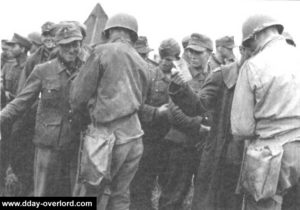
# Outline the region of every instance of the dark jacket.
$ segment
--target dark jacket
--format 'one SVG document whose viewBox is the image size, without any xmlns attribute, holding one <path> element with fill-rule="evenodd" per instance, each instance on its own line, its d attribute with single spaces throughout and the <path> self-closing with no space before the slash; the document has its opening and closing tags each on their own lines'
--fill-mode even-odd
<svg viewBox="0 0 300 210">
<path fill-rule="evenodd" d="M 143 139 L 144 143 L 154 143 L 160 141 L 166 134 L 170 128 L 167 115 L 160 115 L 157 110 L 161 105 L 170 103 L 169 102 L 168 88 L 170 81 L 160 69 L 158 66 L 156 69 L 150 70 L 151 76 L 151 83 L 147 95 L 145 103 L 142 106 L 139 112 L 139 115 L 145 135 L 144 134 Z"/>
<path fill-rule="evenodd" d="M 24 88 L 18 96 L 1 111 L 1 124 L 12 122 L 23 114 L 26 110 L 30 108 L 35 101 L 40 97 L 37 113 L 34 140 L 35 145 L 48 146 L 59 149 L 64 148 L 68 148 L 71 142 L 75 140 L 71 133 L 70 127 L 71 117 L 71 113 L 68 99 L 69 97 L 69 91 L 71 80 L 75 74 L 69 71 L 58 58 L 57 58 L 40 65 L 37 65 L 29 77 Z"/>
<path fill-rule="evenodd" d="M 200 125 L 203 119 L 203 117 L 206 113 L 201 114 L 201 116 L 197 116 L 193 117 L 188 116 L 176 105 L 171 101 L 169 105 L 169 111 L 170 115 L 169 116 L 171 127 L 170 131 L 168 133 L 165 138 L 169 141 L 186 146 L 193 146 L 197 143 L 204 140 L 200 135 Z M 207 74 L 195 70 L 190 67 L 190 71 L 193 79 L 188 82 L 189 86 L 196 92 L 200 89 L 204 82 Z"/>
<path fill-rule="evenodd" d="M 241 198 L 234 194 L 235 188 L 238 178 L 243 149 L 243 144 L 234 142 L 230 129 L 230 117 L 231 107 L 235 84 L 237 79 L 238 71 L 238 67 L 237 62 L 229 65 L 223 66 L 217 70 L 213 71 L 206 81 L 201 89 L 198 93 L 193 92 L 190 87 L 180 88 L 175 84 L 171 83 L 169 90 L 172 100 L 188 115 L 192 116 L 199 115 L 209 110 L 214 110 L 213 120 L 210 133 L 204 145 L 195 185 L 195 191 L 193 201 L 192 209 L 210 209 L 214 210 L 225 209 L 240 209 Z"/>
<path fill-rule="evenodd" d="M 3 78 L 3 82 L 5 91 L 7 91 L 14 97 L 15 97 L 17 93 L 18 85 L 20 77 L 22 70 L 24 67 L 27 57 L 26 55 L 23 55 L 15 62 L 5 64 L 2 70 Z"/>
<path fill-rule="evenodd" d="M 143 103 L 146 95 L 149 84 L 149 71 L 146 63 L 127 40 L 117 39 L 109 43 L 97 46 L 91 55 L 75 80 L 72 90 L 71 99 L 72 108 L 76 111 L 84 110 L 87 104 L 92 122 L 97 123 L 107 123 L 123 117 L 128 116 L 138 111 Z"/>
</svg>

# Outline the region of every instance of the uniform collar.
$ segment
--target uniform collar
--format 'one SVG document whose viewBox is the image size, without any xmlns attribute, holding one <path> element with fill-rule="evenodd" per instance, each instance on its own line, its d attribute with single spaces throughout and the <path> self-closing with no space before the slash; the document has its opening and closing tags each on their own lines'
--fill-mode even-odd
<svg viewBox="0 0 300 210">
<path fill-rule="evenodd" d="M 236 84 L 238 76 L 239 65 L 238 62 L 234 62 L 227 65 L 225 65 L 221 67 L 221 71 L 223 76 L 223 80 L 228 89 L 232 88 Z"/>
<path fill-rule="evenodd" d="M 265 41 L 264 43 L 259 46 L 257 50 L 255 50 L 253 54 L 255 55 L 262 51 L 269 46 L 276 42 L 281 40 L 285 40 L 285 38 L 284 37 L 280 35 L 275 35 L 277 36 L 274 36 L 266 40 Z"/>
<path fill-rule="evenodd" d="M 220 65 L 224 64 L 217 58 L 215 54 L 211 54 L 213 55 L 211 56 L 214 61 L 219 65 Z"/>
<path fill-rule="evenodd" d="M 58 67 L 58 73 L 60 73 L 64 71 L 70 76 L 74 74 L 80 67 L 82 63 L 82 62 L 78 57 L 75 62 L 76 62 L 76 63 L 73 68 L 73 69 L 68 68 L 64 63 L 60 57 L 58 55 L 57 59 Z"/>
</svg>

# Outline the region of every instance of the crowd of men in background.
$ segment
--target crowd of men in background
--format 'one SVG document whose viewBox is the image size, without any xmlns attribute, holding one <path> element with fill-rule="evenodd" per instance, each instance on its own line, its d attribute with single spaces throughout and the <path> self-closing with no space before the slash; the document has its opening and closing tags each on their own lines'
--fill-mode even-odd
<svg viewBox="0 0 300 210">
<path fill-rule="evenodd" d="M 89 46 L 82 44 L 86 34 L 85 26 L 75 21 L 66 21 L 58 23 L 47 22 L 41 26 L 41 34 L 34 32 L 25 37 L 15 33 L 11 40 L 1 40 L 1 99 L 0 196 L 94 196 L 98 198 L 98 209 L 123 210 L 177 210 L 190 208 L 194 210 L 283 209 L 300 210 L 300 79 L 299 75 L 300 61 L 296 53 L 296 44 L 290 35 L 284 31 L 284 26 L 271 17 L 264 15 L 255 15 L 248 18 L 243 25 L 243 41 L 239 47 L 240 59 L 236 58 L 234 52 L 236 45 L 233 36 L 228 35 L 213 41 L 203 33 L 193 33 L 182 39 L 182 46 L 173 38 L 163 39 L 158 49 L 159 57 L 156 61 L 149 59 L 150 48 L 146 36 L 138 36 L 138 22 L 132 15 L 118 14 L 108 19 L 103 32 L 106 42 Z M 186 200 L 192 196 L 192 203 L 186 208 Z M 272 168 L 271 172 L 265 172 L 267 168 Z M 249 185 L 250 174 L 253 180 Z"/>
</svg>

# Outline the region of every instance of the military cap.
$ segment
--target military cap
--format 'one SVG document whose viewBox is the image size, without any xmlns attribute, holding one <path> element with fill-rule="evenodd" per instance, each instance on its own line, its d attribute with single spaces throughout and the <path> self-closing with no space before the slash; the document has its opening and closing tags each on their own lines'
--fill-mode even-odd
<svg viewBox="0 0 300 210">
<path fill-rule="evenodd" d="M 163 58 L 169 56 L 174 56 L 178 59 L 179 59 L 180 51 L 180 47 L 177 41 L 172 38 L 168 38 L 170 39 L 163 40 L 160 45 L 159 50 L 160 57 Z"/>
<path fill-rule="evenodd" d="M 16 33 L 14 33 L 12 40 L 8 41 L 7 40 L 7 44 L 18 44 L 28 49 L 30 48 L 32 44 L 31 43 L 28 39 Z"/>
<path fill-rule="evenodd" d="M 190 36 L 187 36 L 183 38 L 182 41 L 182 45 L 184 49 L 186 48 L 189 42 L 190 38 Z"/>
<path fill-rule="evenodd" d="M 235 46 L 234 37 L 232 36 L 225 36 L 223 37 L 222 37 L 218 39 L 215 41 L 216 47 L 223 46 L 221 47 L 231 48 L 231 49 L 237 46 Z"/>
<path fill-rule="evenodd" d="M 190 38 L 189 42 L 188 43 L 187 49 L 191 49 L 200 52 L 204 51 L 208 49 L 208 50 L 213 51 L 213 45 L 212 40 L 208 37 L 202 34 L 194 33 L 193 33 Z"/>
<path fill-rule="evenodd" d="M 148 53 L 154 49 L 149 48 L 148 43 L 148 41 L 146 36 L 139 36 L 134 46 L 135 48 L 138 52 L 139 53 Z"/>
<path fill-rule="evenodd" d="M 57 44 L 65 44 L 78 40 L 82 40 L 83 38 L 80 28 L 81 27 L 77 27 L 73 24 L 65 24 L 58 28 L 55 37 L 55 41 L 56 39 Z"/>
<path fill-rule="evenodd" d="M 8 40 L 6 39 L 2 39 L 1 41 L 1 45 L 6 45 Z"/>
<path fill-rule="evenodd" d="M 42 45 L 41 37 L 40 33 L 36 32 L 31 32 L 33 33 L 28 34 L 28 39 L 33 43 L 37 45 Z"/>
<path fill-rule="evenodd" d="M 51 33 L 51 32 L 54 28 L 55 24 L 52 22 L 47 21 L 46 23 L 45 23 L 41 26 L 42 34 L 47 33 Z"/>
<path fill-rule="evenodd" d="M 55 25 L 55 30 L 56 30 L 64 25 L 74 24 L 74 26 L 80 28 L 83 38 L 85 38 L 86 37 L 87 29 L 86 25 L 83 24 L 77 21 L 63 21 L 59 22 L 59 23 Z"/>
</svg>

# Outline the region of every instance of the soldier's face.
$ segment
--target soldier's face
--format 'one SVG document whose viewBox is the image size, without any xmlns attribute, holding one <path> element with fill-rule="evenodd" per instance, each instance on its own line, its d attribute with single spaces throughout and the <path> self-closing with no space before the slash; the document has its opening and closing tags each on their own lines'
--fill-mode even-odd
<svg viewBox="0 0 300 210">
<path fill-rule="evenodd" d="M 160 69 L 164 72 L 170 72 L 173 67 L 174 67 L 173 62 L 173 61 L 177 60 L 175 56 L 167 56 L 163 58 L 162 58 L 160 62 Z"/>
<path fill-rule="evenodd" d="M 209 58 L 209 53 L 206 51 L 196 51 L 192 49 L 188 49 L 188 53 L 189 61 L 190 65 L 195 68 L 204 68 L 206 65 Z"/>
<path fill-rule="evenodd" d="M 20 45 L 15 43 L 16 44 L 12 44 L 11 51 L 14 58 L 15 56 L 15 58 L 19 56 L 20 56 L 23 51 L 23 49 Z"/>
<path fill-rule="evenodd" d="M 226 60 L 234 60 L 235 58 L 235 54 L 234 56 L 233 50 L 232 48 L 222 47 L 220 47 L 220 52 L 222 56 L 223 59 Z"/>
<path fill-rule="evenodd" d="M 55 42 L 54 38 L 51 34 L 47 33 L 43 33 L 45 34 L 42 34 L 41 39 L 42 42 L 46 48 L 51 49 L 55 47 Z"/>
<path fill-rule="evenodd" d="M 7 45 L 3 46 L 2 47 L 2 55 L 3 57 L 8 59 L 13 58 L 13 53 L 12 55 L 11 47 Z"/>
<path fill-rule="evenodd" d="M 61 57 L 67 62 L 74 62 L 78 56 L 80 51 L 81 46 L 81 42 L 79 41 L 75 41 L 65 44 L 60 44 L 59 47 L 59 52 Z"/>
</svg>

